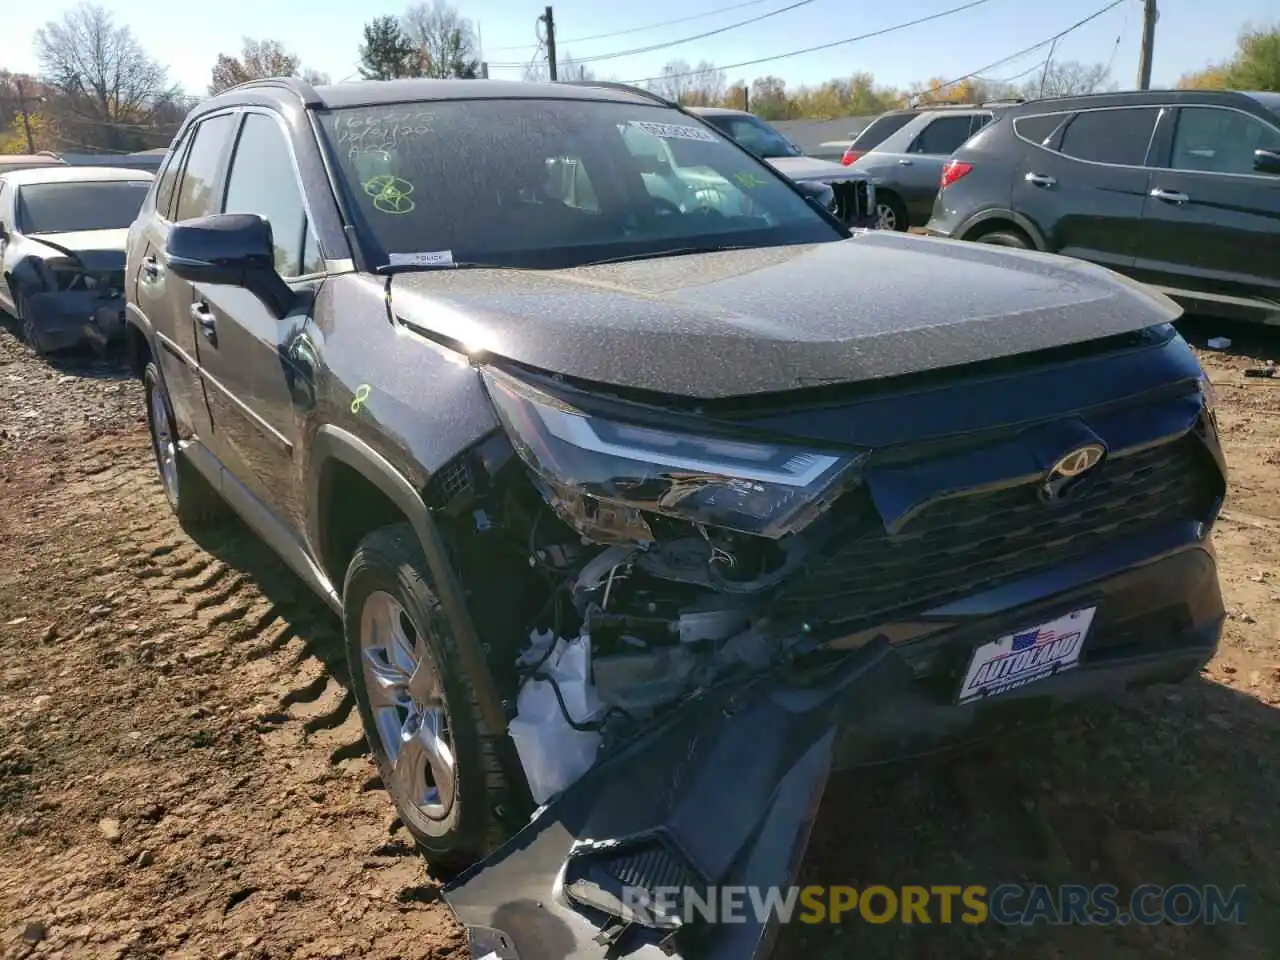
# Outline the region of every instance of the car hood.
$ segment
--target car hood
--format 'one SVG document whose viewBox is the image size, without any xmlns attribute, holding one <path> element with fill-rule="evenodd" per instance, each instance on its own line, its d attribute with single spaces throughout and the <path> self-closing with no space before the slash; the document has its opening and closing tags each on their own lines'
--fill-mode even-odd
<svg viewBox="0 0 1280 960">
<path fill-rule="evenodd" d="M 1059 256 L 878 231 L 860 231 L 844 241 L 715 252 L 557 270 L 437 270 L 394 275 L 390 292 L 391 310 L 407 326 L 458 347 L 474 357 L 496 356 L 578 380 L 694 398 L 731 397 L 894 377 L 1087 341 L 1177 319 L 1181 311 L 1170 299 L 1103 268 Z"/>
<path fill-rule="evenodd" d="M 32 245 L 32 251 L 45 256 L 64 256 L 58 246 L 81 254 L 87 254 L 106 263 L 113 263 L 124 256 L 127 246 L 128 228 L 122 228 L 29 235 L 24 238 Z"/>
<path fill-rule="evenodd" d="M 770 158 L 766 160 L 775 170 L 794 181 L 818 181 L 864 179 L 859 175 L 855 175 L 849 167 L 831 161 L 810 157 L 801 156 Z"/>
</svg>

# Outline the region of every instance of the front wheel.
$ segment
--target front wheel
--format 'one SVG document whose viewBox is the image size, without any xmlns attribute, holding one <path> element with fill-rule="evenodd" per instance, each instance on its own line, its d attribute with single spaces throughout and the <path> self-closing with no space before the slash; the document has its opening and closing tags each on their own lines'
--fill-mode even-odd
<svg viewBox="0 0 1280 960">
<path fill-rule="evenodd" d="M 386 788 L 407 830 L 435 865 L 457 870 L 484 856 L 506 839 L 498 815 L 507 792 L 497 754 L 497 744 L 485 727 L 473 689 L 463 669 L 449 625 L 433 589 L 416 536 L 408 523 L 375 530 L 362 541 L 349 564 L 343 591 L 344 627 L 349 671 L 365 734 Z"/>
<path fill-rule="evenodd" d="M 875 229 L 904 232 L 908 229 L 908 215 L 904 204 L 898 197 L 890 193 L 886 193 L 876 198 L 876 216 Z"/>
<path fill-rule="evenodd" d="M 15 314 L 20 326 L 22 339 L 31 353 L 38 357 L 43 357 L 47 354 L 34 321 L 25 307 L 24 295 L 21 287 L 15 285 L 13 289 L 13 295 Z"/>
</svg>

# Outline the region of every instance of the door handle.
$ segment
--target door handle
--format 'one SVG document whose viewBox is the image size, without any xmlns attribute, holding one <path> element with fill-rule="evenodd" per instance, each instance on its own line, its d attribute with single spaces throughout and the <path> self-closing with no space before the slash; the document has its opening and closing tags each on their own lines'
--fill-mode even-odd
<svg viewBox="0 0 1280 960">
<path fill-rule="evenodd" d="M 190 315 L 199 327 L 201 333 L 213 346 L 217 346 L 217 326 L 215 317 L 210 311 L 208 305 L 202 302 L 192 303 L 190 310 Z"/>
<path fill-rule="evenodd" d="M 1187 194 L 1179 192 L 1166 190 L 1162 188 L 1157 187 L 1150 190 L 1150 197 L 1179 206 L 1188 202 L 1190 198 Z"/>
<path fill-rule="evenodd" d="M 154 256 L 148 256 L 143 259 L 140 274 L 142 280 L 146 282 L 154 282 L 159 280 L 161 271 L 158 259 Z"/>
<path fill-rule="evenodd" d="M 1024 178 L 1027 183 L 1039 187 L 1052 187 L 1056 185 L 1056 180 L 1053 176 L 1044 175 L 1032 172 L 1028 172 Z"/>
<path fill-rule="evenodd" d="M 902 158 L 898 160 L 898 164 L 904 166 L 909 166 L 913 165 L 914 161 L 910 159 L 906 158 Z"/>
</svg>

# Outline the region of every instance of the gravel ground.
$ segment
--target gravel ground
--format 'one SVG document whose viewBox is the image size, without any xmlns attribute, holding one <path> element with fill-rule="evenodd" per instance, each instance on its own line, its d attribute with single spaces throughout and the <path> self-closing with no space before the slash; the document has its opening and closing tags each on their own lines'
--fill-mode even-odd
<svg viewBox="0 0 1280 960">
<path fill-rule="evenodd" d="M 153 474 L 139 386 L 110 364 L 37 362 L 0 328 L 0 950 L 4 956 L 250 958 L 467 958 L 461 937 L 439 897 L 439 886 L 393 816 L 365 749 L 345 681 L 337 623 L 256 539 L 234 521 L 193 538 L 176 526 Z M 1280 956 L 1280 816 L 1280 721 L 1280 479 L 1280 381 L 1245 379 L 1243 369 L 1276 349 L 1255 334 L 1234 332 L 1242 346 L 1230 354 L 1201 352 L 1217 388 L 1233 480 L 1228 509 L 1214 536 L 1231 613 L 1221 654 L 1196 682 L 1146 692 L 1088 710 L 1070 722 L 960 755 L 841 777 L 827 792 L 803 872 L 803 883 L 849 884 L 1045 882 L 1248 885 L 1246 926 L 1024 928 L 847 924 L 784 929 L 778 958 L 894 957 L 1009 958 L 1268 957 Z"/>
</svg>

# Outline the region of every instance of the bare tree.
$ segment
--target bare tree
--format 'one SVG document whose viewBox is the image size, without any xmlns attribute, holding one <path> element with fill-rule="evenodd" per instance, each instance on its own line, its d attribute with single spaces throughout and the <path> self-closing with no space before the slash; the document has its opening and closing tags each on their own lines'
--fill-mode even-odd
<svg viewBox="0 0 1280 960">
<path fill-rule="evenodd" d="M 417 75 L 441 78 L 459 77 L 472 78 L 477 77 L 479 68 L 478 43 L 473 23 L 464 17 L 445 0 L 432 0 L 432 3 L 419 3 L 406 10 L 402 17 L 403 30 L 415 47 L 419 61 Z"/>
<path fill-rule="evenodd" d="M 257 40 L 246 37 L 243 41 L 241 56 L 237 57 L 220 53 L 212 70 L 208 91 L 212 95 L 253 79 L 296 76 L 300 69 L 300 58 L 286 50 L 279 41 L 269 39 Z"/>
<path fill-rule="evenodd" d="M 35 49 L 47 82 L 60 94 L 57 106 L 67 115 L 58 117 L 60 129 L 67 130 L 70 143 L 81 148 L 100 146 L 112 151 L 137 147 L 140 135 L 151 128 L 151 110 L 158 101 L 176 92 L 167 81 L 166 70 L 143 49 L 127 26 L 116 25 L 111 14 L 101 6 L 85 3 L 66 12 L 61 20 L 48 22 L 34 33 Z"/>
<path fill-rule="evenodd" d="M 709 62 L 704 60 L 692 67 L 684 60 L 674 60 L 663 66 L 660 78 L 650 84 L 652 90 L 670 100 L 692 105 L 712 105 L 722 101 L 726 93 L 727 86 L 724 73 Z"/>
<path fill-rule="evenodd" d="M 596 73 L 589 65 L 577 62 L 567 51 L 562 57 L 558 57 L 557 68 L 558 79 L 565 81 L 592 81 L 598 79 Z M 550 79 L 548 65 L 544 59 L 537 59 L 529 64 L 524 71 L 524 80 L 544 82 Z"/>
<path fill-rule="evenodd" d="M 1104 63 L 1085 64 L 1079 61 L 1059 61 L 1050 63 L 1046 70 L 1034 73 L 1023 85 L 1021 95 L 1028 98 L 1043 96 L 1073 96 L 1106 91 L 1115 87 L 1110 80 L 1110 68 Z"/>
</svg>

